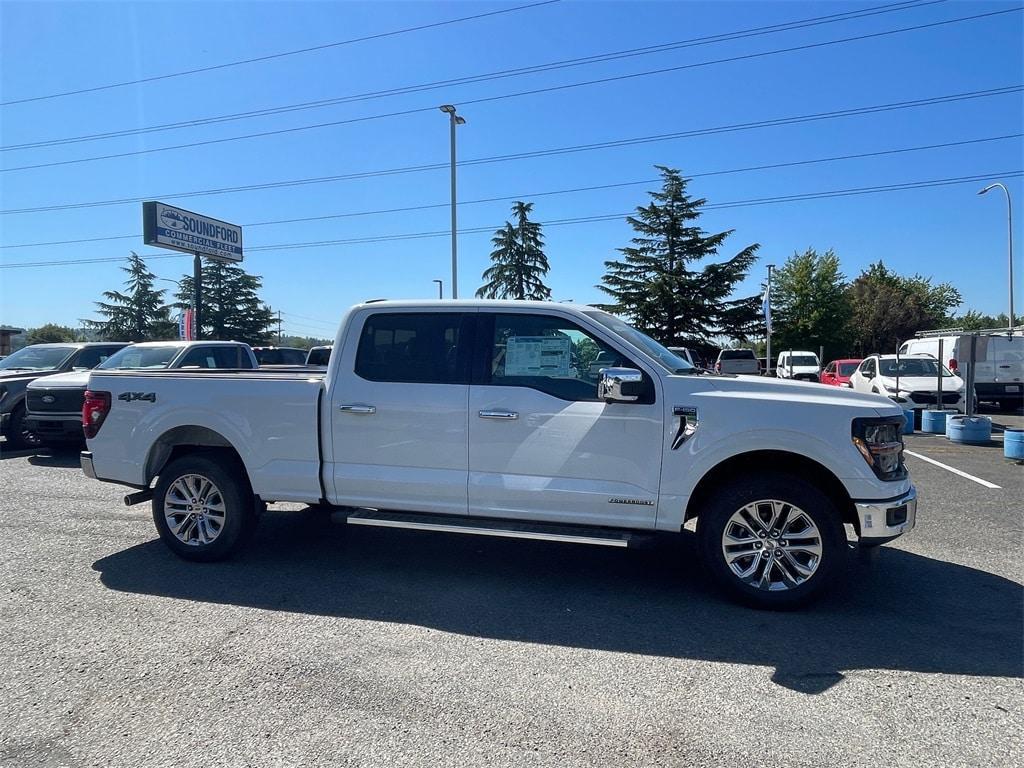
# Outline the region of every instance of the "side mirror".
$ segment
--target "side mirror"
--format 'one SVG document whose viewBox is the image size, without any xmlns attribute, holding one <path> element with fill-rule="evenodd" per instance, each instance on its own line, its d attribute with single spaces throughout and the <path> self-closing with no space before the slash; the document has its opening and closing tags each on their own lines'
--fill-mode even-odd
<svg viewBox="0 0 1024 768">
<path fill-rule="evenodd" d="M 606 402 L 632 402 L 637 401 L 642 392 L 643 384 L 643 375 L 638 369 L 613 367 L 601 369 L 598 385 L 598 397 Z"/>
<path fill-rule="evenodd" d="M 874 378 L 876 374 L 869 372 L 863 372 L 864 379 L 865 378 L 869 380 Z"/>
</svg>

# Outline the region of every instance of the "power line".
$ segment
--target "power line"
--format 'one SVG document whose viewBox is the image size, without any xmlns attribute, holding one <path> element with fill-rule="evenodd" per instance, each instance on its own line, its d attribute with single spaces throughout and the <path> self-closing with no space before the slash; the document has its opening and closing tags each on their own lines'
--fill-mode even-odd
<svg viewBox="0 0 1024 768">
<path fill-rule="evenodd" d="M 171 73 L 61 92 L 0 102 L 0 107 L 52 99 L 159 81 L 266 61 L 358 43 L 364 42 L 476 20 L 557 3 L 561 0 L 542 0 L 534 3 L 411 27 L 288 51 Z"/>
<path fill-rule="evenodd" d="M 474 105 L 561 91 L 593 85 L 600 85 L 718 64 L 750 60 L 781 54 L 809 50 L 834 45 L 882 37 L 1005 14 L 1019 12 L 1024 9 L 1018 7 L 980 14 L 834 40 L 689 64 L 528 90 L 488 97 L 459 101 L 460 106 Z M 310 130 L 435 111 L 436 105 L 379 114 L 247 134 L 109 154 L 0 169 L 0 173 L 6 173 L 79 164 L 98 161 L 123 158 L 273 136 L 289 134 Z"/>
<path fill-rule="evenodd" d="M 1024 132 L 1005 135 L 875 151 L 716 170 L 687 174 L 688 179 L 811 165 L 830 162 L 888 156 L 1022 138 Z M 243 227 L 256 227 L 399 213 L 403 213 L 449 207 L 450 201 L 439 203 L 361 211 L 353 211 L 315 216 L 244 223 Z M 660 179 L 643 179 L 632 181 L 618 182 L 556 190 L 543 191 L 459 201 L 460 206 L 562 195 L 582 192 L 597 191 L 656 183 Z M 142 233 L 135 234 L 19 244 L 0 244 L 0 249 L 12 249 L 87 243 L 140 238 Z"/>
<path fill-rule="evenodd" d="M 970 183 L 974 183 L 992 178 L 1016 178 L 1024 176 L 1024 170 L 990 172 L 966 176 L 908 182 L 770 197 L 756 198 L 703 205 L 701 210 L 714 210 L 823 199 L 893 192 Z M 379 243 L 450 236 L 450 230 L 441 230 L 300 243 L 285 243 L 249 248 L 249 252 L 280 251 L 346 245 Z M 116 262 L 124 261 L 124 257 L 101 257 L 85 259 L 57 260 L 41 262 L 23 262 L 0 264 L 0 268 L 23 268 Z M 551 220 L 537 223 L 548 227 L 590 223 L 618 219 L 635 215 L 635 211 L 622 212 L 584 217 Z M 459 230 L 462 235 L 494 232 L 500 225 L 484 226 Z M 144 259 L 184 258 L 189 254 L 143 254 Z"/>
<path fill-rule="evenodd" d="M 679 132 L 618 140 L 502 155 L 460 161 L 457 165 L 466 166 L 588 151 L 762 128 L 783 126 L 867 114 L 871 114 L 1011 94 L 1024 90 L 1023 84 L 906 101 L 837 110 Z M 312 177 L 255 184 L 175 193 L 154 194 L 138 197 L 0 210 L 0 216 L 131 204 L 156 199 L 170 200 L 191 197 L 291 187 L 443 169 L 449 168 L 448 162 L 415 166 L 410 166 L 321 177 Z"/>
<path fill-rule="evenodd" d="M 287 113 L 432 90 L 441 88 L 545 72 L 597 63 L 758 36 L 857 19 L 881 14 L 914 9 L 943 3 L 947 0 L 914 0 L 853 11 L 712 35 L 552 62 L 450 79 L 344 96 L 195 119 L 139 128 L 105 132 L 11 145 L 0 148 L 0 152 L 66 145 L 96 140 L 138 135 Z"/>
</svg>

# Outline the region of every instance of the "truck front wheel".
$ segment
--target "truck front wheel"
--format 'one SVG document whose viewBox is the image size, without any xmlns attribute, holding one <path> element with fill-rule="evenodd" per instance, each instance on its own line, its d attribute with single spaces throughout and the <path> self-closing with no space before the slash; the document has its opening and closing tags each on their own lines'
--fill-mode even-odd
<svg viewBox="0 0 1024 768">
<path fill-rule="evenodd" d="M 846 538 L 839 512 L 829 497 L 818 488 L 795 476 L 782 474 L 766 474 L 734 479 L 716 489 L 700 513 L 697 526 L 699 546 L 705 566 L 717 583 L 735 599 L 757 608 L 788 608 L 804 604 L 822 591 L 844 567 L 847 554 Z"/>
<path fill-rule="evenodd" d="M 258 520 L 253 495 L 242 469 L 206 456 L 185 456 L 172 462 L 161 471 L 154 492 L 152 503 L 154 522 L 162 540 L 176 554 L 186 560 L 209 562 L 227 558 L 242 545 L 255 528 Z"/>
</svg>

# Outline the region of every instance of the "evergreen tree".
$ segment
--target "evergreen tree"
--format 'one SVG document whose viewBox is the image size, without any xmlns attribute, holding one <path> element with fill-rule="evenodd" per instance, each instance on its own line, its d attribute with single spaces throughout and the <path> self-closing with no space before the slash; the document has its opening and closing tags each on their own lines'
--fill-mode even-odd
<svg viewBox="0 0 1024 768">
<path fill-rule="evenodd" d="M 637 327 L 667 345 L 701 346 L 710 344 L 715 335 L 745 339 L 752 331 L 759 316 L 760 297 L 728 298 L 756 260 L 757 244 L 751 244 L 726 261 L 709 263 L 699 269 L 695 268 L 698 262 L 715 257 L 732 230 L 708 235 L 695 223 L 706 200 L 693 198 L 685 192 L 688 182 L 677 170 L 657 165 L 664 184 L 659 192 L 650 192 L 651 204 L 637 208 L 637 214 L 626 219 L 637 233 L 629 247 L 619 249 L 624 259 L 605 262 L 607 271 L 598 288 L 613 298 L 614 302 L 603 306 L 606 310 L 626 317 Z"/>
<path fill-rule="evenodd" d="M 817 351 L 820 345 L 824 347 L 827 360 L 846 352 L 850 343 L 850 312 L 847 281 L 841 271 L 839 259 L 831 249 L 820 255 L 813 249 L 807 249 L 803 254 L 793 254 L 776 272 L 772 287 L 773 344 L 774 350 L 801 349 Z"/>
<path fill-rule="evenodd" d="M 261 278 L 246 272 L 237 264 L 204 258 L 203 263 L 201 307 L 200 312 L 201 336 L 206 339 L 239 341 L 255 345 L 268 344 L 272 336 L 270 329 L 276 323 L 276 319 L 269 307 L 261 302 L 258 292 L 262 284 Z M 179 283 L 177 308 L 184 309 L 192 306 L 193 294 L 193 276 L 185 275 Z"/>
<path fill-rule="evenodd" d="M 511 206 L 516 223 L 509 222 L 495 234 L 491 241 L 495 247 L 491 254 L 493 265 L 481 275 L 486 282 L 476 293 L 478 298 L 550 300 L 550 291 L 542 281 L 550 268 L 543 250 L 543 237 L 540 224 L 528 220 L 534 204 L 517 201 Z"/>
<path fill-rule="evenodd" d="M 83 320 L 84 327 L 95 330 L 100 339 L 108 341 L 127 341 L 134 342 L 174 338 L 177 334 L 175 326 L 169 315 L 169 307 L 165 306 L 163 298 L 165 289 L 154 289 L 155 275 L 149 271 L 143 259 L 132 251 L 127 265 L 120 268 L 129 275 L 124 284 L 127 291 L 107 291 L 102 294 L 109 301 L 96 303 L 97 313 L 106 320 Z"/>
</svg>

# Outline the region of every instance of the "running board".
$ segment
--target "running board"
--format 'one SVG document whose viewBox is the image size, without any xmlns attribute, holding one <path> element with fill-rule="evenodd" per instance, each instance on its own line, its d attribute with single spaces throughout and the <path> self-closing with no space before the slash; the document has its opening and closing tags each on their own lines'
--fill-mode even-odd
<svg viewBox="0 0 1024 768">
<path fill-rule="evenodd" d="M 514 521 L 441 515 L 391 512 L 372 510 L 360 510 L 347 515 L 347 524 L 465 534 L 618 547 L 627 547 L 633 537 L 631 533 L 599 528 L 592 528 Z"/>
</svg>

